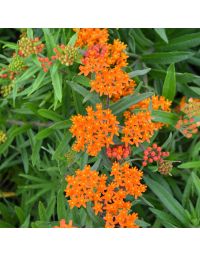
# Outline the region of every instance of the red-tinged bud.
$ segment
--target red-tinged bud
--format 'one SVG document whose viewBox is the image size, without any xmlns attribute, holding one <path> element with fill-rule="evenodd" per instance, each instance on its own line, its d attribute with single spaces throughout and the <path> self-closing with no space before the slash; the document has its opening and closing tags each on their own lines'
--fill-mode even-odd
<svg viewBox="0 0 200 255">
<path fill-rule="evenodd" d="M 149 159 L 147 158 L 149 157 L 145 156 L 143 158 L 145 161 Z"/>
<path fill-rule="evenodd" d="M 151 146 L 155 149 L 158 147 L 156 143 L 155 143 Z"/>
<path fill-rule="evenodd" d="M 147 164 L 148 163 L 144 161 L 143 163 L 142 161 L 142 166 L 146 166 Z"/>
<path fill-rule="evenodd" d="M 158 161 L 159 158 L 156 156 L 154 157 L 153 158 L 154 161 Z"/>
<path fill-rule="evenodd" d="M 151 158 L 149 158 L 148 161 L 149 163 L 153 163 L 153 159 Z"/>
<path fill-rule="evenodd" d="M 145 150 L 144 153 L 144 155 L 148 156 L 147 155 L 149 154 L 148 150 Z"/>
<path fill-rule="evenodd" d="M 153 148 L 149 147 L 148 146 L 147 151 L 151 151 L 152 149 Z"/>
<path fill-rule="evenodd" d="M 155 151 L 151 152 L 151 156 L 153 157 L 157 154 L 154 152 Z"/>
<path fill-rule="evenodd" d="M 162 148 L 161 147 L 157 147 L 157 151 L 160 152 L 161 152 Z"/>
</svg>

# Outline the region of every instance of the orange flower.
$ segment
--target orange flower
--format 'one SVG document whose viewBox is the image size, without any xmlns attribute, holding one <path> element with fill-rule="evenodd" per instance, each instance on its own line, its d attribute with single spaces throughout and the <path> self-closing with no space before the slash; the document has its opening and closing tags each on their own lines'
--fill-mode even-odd
<svg viewBox="0 0 200 255">
<path fill-rule="evenodd" d="M 108 50 L 108 45 L 104 44 L 99 44 L 89 47 L 88 49 L 85 53 L 84 56 L 81 61 L 83 65 L 79 67 L 80 71 L 81 71 L 80 74 L 84 74 L 86 76 L 90 73 L 97 73 L 101 71 L 106 67 L 109 67 L 109 65 L 107 62 L 108 54 L 109 54 Z"/>
<path fill-rule="evenodd" d="M 66 193 L 66 197 L 70 197 L 69 204 L 71 209 L 75 206 L 79 208 L 82 206 L 85 207 L 87 202 L 95 200 L 96 204 L 95 205 L 95 210 L 101 211 L 100 210 L 100 209 L 97 205 L 99 201 L 100 200 L 101 200 L 100 196 L 98 196 L 98 200 L 96 194 L 97 194 L 101 191 L 105 190 L 107 177 L 105 175 L 99 176 L 97 171 L 92 171 L 89 165 L 82 170 L 78 169 L 75 173 L 75 176 L 68 176 L 67 175 L 66 180 L 68 184 L 67 187 L 65 191 Z"/>
<path fill-rule="evenodd" d="M 162 96 L 152 96 L 152 98 L 147 98 L 141 101 L 136 104 L 132 105 L 130 108 L 130 110 L 133 110 L 137 108 L 142 109 L 148 110 L 150 106 L 150 103 L 152 103 L 152 109 L 154 110 L 158 110 L 169 111 L 167 112 L 171 111 L 170 107 L 172 102 L 164 97 Z"/>
<path fill-rule="evenodd" d="M 75 173 L 75 176 L 68 176 L 66 180 L 68 184 L 66 190 L 66 197 L 70 198 L 69 202 L 71 209 L 75 206 L 79 208 L 83 205 L 85 207 L 87 202 L 93 202 L 93 209 L 96 215 L 104 215 L 105 227 L 139 227 L 134 223 L 137 218 L 137 214 L 128 214 L 131 209 L 131 204 L 129 201 L 125 201 L 127 195 L 131 195 L 136 198 L 141 195 L 146 190 L 146 186 L 140 183 L 143 174 L 141 170 L 140 172 L 136 167 L 130 167 L 128 163 L 121 165 L 118 163 L 114 163 L 112 167 L 111 176 L 113 176 L 113 180 L 110 184 L 106 184 L 107 178 L 105 175 L 99 175 L 99 173 L 94 170 L 90 170 L 90 166 L 86 166 L 82 171 L 78 169 Z"/>
<path fill-rule="evenodd" d="M 91 28 L 81 28 L 79 29 L 73 29 L 78 33 L 78 37 L 76 42 L 76 46 L 82 47 L 85 46 L 91 46 L 97 44 L 105 44 L 108 40 L 108 35 L 109 37 L 108 30 L 109 29 Z"/>
<path fill-rule="evenodd" d="M 134 93 L 133 92 L 133 90 L 136 84 L 135 81 L 129 78 L 128 74 L 121 70 L 120 68 L 116 67 L 117 68 L 109 69 L 105 69 L 100 72 L 96 74 L 95 80 L 92 80 L 90 83 L 91 87 L 91 91 L 95 91 L 101 95 L 99 96 L 105 95 L 118 99 L 123 96 Z"/>
<path fill-rule="evenodd" d="M 73 228 L 72 221 L 71 219 L 69 222 L 69 224 L 66 224 L 65 219 L 61 219 L 59 223 L 61 225 L 57 226 L 54 226 L 54 228 Z"/>
<path fill-rule="evenodd" d="M 134 196 L 136 198 L 142 195 L 143 191 L 144 193 L 146 189 L 146 186 L 140 183 L 141 180 L 143 175 L 143 172 L 138 170 L 137 167 L 129 167 L 131 166 L 127 163 L 121 166 L 119 163 L 114 163 L 112 167 L 111 176 L 115 176 L 114 177 L 113 183 L 117 186 L 116 187 L 124 188 L 123 189 L 126 193 L 127 194 Z"/>
<path fill-rule="evenodd" d="M 83 58 L 82 60 L 83 66 L 80 66 L 80 74 L 84 74 L 86 76 L 90 73 L 97 73 L 103 71 L 104 68 L 114 68 L 116 67 L 121 68 L 127 65 L 127 59 L 128 57 L 124 51 L 126 47 L 123 43 L 118 40 L 114 40 L 114 44 L 97 44 L 90 47 L 88 49 L 85 53 Z"/>
<path fill-rule="evenodd" d="M 122 42 L 118 39 L 115 39 L 113 43 L 114 44 L 109 44 L 109 55 L 108 60 L 107 60 L 109 65 L 114 66 L 118 66 L 119 68 L 127 66 L 127 61 L 128 55 L 124 52 L 127 46 Z"/>
<path fill-rule="evenodd" d="M 119 123 L 116 118 L 109 109 L 103 110 L 101 104 L 97 104 L 96 107 L 97 111 L 93 111 L 92 107 L 87 107 L 86 112 L 87 110 L 87 116 L 78 115 L 72 117 L 72 122 L 73 124 L 70 130 L 74 137 L 76 137 L 76 141 L 72 148 L 76 151 L 84 151 L 85 148 L 87 148 L 87 153 L 92 156 L 96 156 L 100 152 L 103 147 L 107 147 L 111 144 L 113 144 L 114 135 L 118 135 L 118 125 Z"/>
<path fill-rule="evenodd" d="M 122 138 L 122 142 L 124 142 L 128 147 L 129 143 L 131 145 L 135 145 L 138 147 L 140 143 L 142 143 L 146 141 L 150 142 L 150 139 L 154 133 L 155 129 L 156 131 L 157 129 L 152 121 L 151 117 L 150 112 L 146 111 L 147 112 L 139 112 L 136 114 L 131 114 L 125 121 L 125 126 L 123 127 L 122 132 L 124 135 Z"/>
</svg>

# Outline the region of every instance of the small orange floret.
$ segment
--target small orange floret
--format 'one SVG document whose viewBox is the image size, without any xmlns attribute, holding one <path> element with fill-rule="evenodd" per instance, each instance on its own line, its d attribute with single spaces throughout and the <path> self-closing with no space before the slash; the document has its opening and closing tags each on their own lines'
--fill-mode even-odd
<svg viewBox="0 0 200 255">
<path fill-rule="evenodd" d="M 111 144 L 113 144 L 114 135 L 118 135 L 118 126 L 119 122 L 116 120 L 116 116 L 112 114 L 110 109 L 103 110 L 101 104 L 96 105 L 97 110 L 95 112 L 91 107 L 87 107 L 86 112 L 87 110 L 87 116 L 78 115 L 72 117 L 72 126 L 70 130 L 74 137 L 76 137 L 76 141 L 72 148 L 76 151 L 83 151 L 87 148 L 87 153 L 92 156 L 96 156 L 100 152 L 103 147 L 107 147 Z"/>
<path fill-rule="evenodd" d="M 61 219 L 59 223 L 59 226 L 54 226 L 54 228 L 73 228 L 72 221 L 71 219 L 69 222 L 69 224 L 66 224 L 65 219 Z"/>
</svg>

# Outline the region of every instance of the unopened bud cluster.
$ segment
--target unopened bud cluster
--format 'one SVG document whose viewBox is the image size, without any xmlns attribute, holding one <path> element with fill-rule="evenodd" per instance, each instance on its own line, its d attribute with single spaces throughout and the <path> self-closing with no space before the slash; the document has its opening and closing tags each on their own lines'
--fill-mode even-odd
<svg viewBox="0 0 200 255">
<path fill-rule="evenodd" d="M 63 65 L 69 66 L 73 64 L 76 60 L 78 56 L 78 52 L 77 49 L 72 46 L 68 45 L 59 45 L 61 46 L 57 46 L 57 48 L 54 48 L 54 51 L 56 55 L 51 57 L 54 61 L 55 59 L 59 60 Z"/>
<path fill-rule="evenodd" d="M 2 73 L 0 75 L 0 79 L 2 79 L 6 81 L 13 80 L 15 77 L 15 72 L 12 71 L 8 69 L 4 68 L 2 68 L 1 71 Z"/>
<path fill-rule="evenodd" d="M 0 144 L 6 143 L 5 142 L 7 139 L 6 133 L 1 130 L 0 131 Z"/>
<path fill-rule="evenodd" d="M 27 37 L 22 37 L 19 41 L 19 52 L 18 52 L 20 56 L 24 57 L 28 57 L 33 54 L 36 54 L 41 53 L 44 47 L 44 43 L 43 45 L 38 37 L 31 39 Z"/>
<path fill-rule="evenodd" d="M 129 146 L 121 145 L 114 145 L 113 147 L 109 147 L 106 149 L 106 153 L 108 157 L 108 158 L 119 160 L 127 158 L 130 154 L 131 152 L 131 148 Z"/>
<path fill-rule="evenodd" d="M 22 57 L 18 56 L 20 55 L 17 55 L 13 56 L 13 57 L 10 64 L 9 63 L 8 69 L 13 72 L 19 72 L 24 70 L 25 65 L 23 60 Z"/>
<path fill-rule="evenodd" d="M 67 159 L 67 163 L 70 164 L 72 164 L 75 160 L 76 153 L 72 150 L 68 151 L 70 152 L 65 153 L 64 157 Z"/>
<path fill-rule="evenodd" d="M 172 162 L 173 161 L 164 160 L 163 161 L 159 163 L 158 167 L 158 171 L 163 175 L 167 175 L 170 174 L 171 171 L 173 167 Z"/>
<path fill-rule="evenodd" d="M 183 112 L 190 118 L 197 116 L 200 116 L 200 100 L 198 99 L 193 98 L 189 98 L 188 103 L 185 103 L 183 107 L 182 108 L 182 112 Z"/>
<path fill-rule="evenodd" d="M 147 166 L 149 162 L 150 163 L 156 162 L 160 163 L 163 162 L 163 157 L 167 157 L 169 156 L 169 152 L 165 152 L 161 150 L 163 149 L 160 147 L 155 143 L 151 146 L 153 147 L 148 147 L 145 151 L 144 149 L 144 153 L 143 160 L 144 160 L 142 164 L 143 166 Z"/>
<path fill-rule="evenodd" d="M 198 127 L 200 126 L 200 122 L 195 122 L 194 118 L 189 118 L 186 116 L 182 117 L 181 116 L 177 123 L 176 126 L 177 129 L 187 138 L 191 138 L 194 134 L 198 133 Z"/>
<path fill-rule="evenodd" d="M 11 83 L 12 84 L 1 86 L 0 89 L 0 95 L 2 95 L 2 97 L 5 97 L 9 95 L 13 89 L 13 84 Z"/>
<path fill-rule="evenodd" d="M 48 72 L 49 69 L 52 64 L 52 60 L 51 62 L 50 59 L 47 57 L 38 57 L 39 62 L 40 62 L 44 72 Z"/>
</svg>

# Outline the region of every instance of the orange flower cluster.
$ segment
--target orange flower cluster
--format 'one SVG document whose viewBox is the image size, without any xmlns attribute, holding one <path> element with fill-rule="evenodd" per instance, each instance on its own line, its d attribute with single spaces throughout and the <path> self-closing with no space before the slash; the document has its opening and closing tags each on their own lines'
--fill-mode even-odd
<svg viewBox="0 0 200 255">
<path fill-rule="evenodd" d="M 113 44 L 108 44 L 108 36 L 101 41 L 94 43 L 87 43 L 88 48 L 86 51 L 82 60 L 82 66 L 80 66 L 80 74 L 87 76 L 91 73 L 96 73 L 95 79 L 90 82 L 91 90 L 95 91 L 101 95 L 105 95 L 110 97 L 115 101 L 120 99 L 122 97 L 133 93 L 134 86 L 136 85 L 134 81 L 129 78 L 128 74 L 121 70 L 121 68 L 127 66 L 127 60 L 128 56 L 125 52 L 126 46 L 124 43 L 119 41 L 118 39 L 114 40 Z M 92 33 L 90 36 L 88 34 L 88 41 L 92 37 Z M 93 33 L 95 37 L 96 33 L 93 31 L 90 32 Z"/>
<path fill-rule="evenodd" d="M 69 221 L 69 225 L 68 223 L 67 225 L 65 219 L 61 219 L 59 223 L 59 226 L 54 226 L 54 228 L 73 228 L 72 221 L 72 220 Z"/>
<path fill-rule="evenodd" d="M 63 44 L 59 46 L 56 47 L 58 48 L 54 48 L 54 51 L 56 55 L 51 57 L 53 58 L 51 59 L 57 59 L 64 65 L 69 66 L 73 64 L 76 59 L 78 55 L 77 49 L 72 46 L 68 45 L 63 45 Z"/>
<path fill-rule="evenodd" d="M 101 72 L 97 73 L 95 79 L 91 81 L 90 86 L 91 84 L 91 91 L 95 91 L 99 93 L 101 95 L 99 96 L 105 95 L 109 96 L 109 98 L 113 97 L 114 100 L 116 100 L 123 96 L 125 96 L 133 92 L 133 90 L 136 85 L 135 81 L 129 78 L 128 74 L 122 71 L 120 68 L 116 67 L 117 68 L 109 69 L 105 69 Z"/>
<path fill-rule="evenodd" d="M 66 193 L 66 197 L 70 197 L 70 200 L 68 200 L 71 209 L 75 206 L 79 208 L 82 207 L 80 206 L 86 207 L 86 203 L 90 201 L 99 202 L 100 198 L 100 194 L 106 189 L 106 183 L 107 177 L 108 176 L 104 175 L 99 176 L 97 171 L 93 171 L 91 170 L 89 165 L 82 170 L 78 169 L 75 176 L 68 176 L 67 175 L 66 180 L 68 184 L 67 187 L 65 191 Z"/>
<path fill-rule="evenodd" d="M 153 110 L 160 110 L 170 112 L 171 110 L 170 105 L 171 107 L 172 102 L 164 97 L 162 96 L 152 96 L 152 98 L 147 98 L 141 101 L 136 104 L 135 104 L 130 107 L 130 111 L 135 109 L 148 110 L 149 110 L 150 106 L 151 106 Z M 164 126 L 164 124 L 160 122 L 154 122 L 155 129 L 159 129 Z M 129 116 L 130 114 L 127 110 L 124 114 L 124 116 Z"/>
<path fill-rule="evenodd" d="M 41 53 L 44 47 L 44 43 L 43 45 L 38 37 L 31 39 L 27 37 L 23 37 L 19 40 L 18 44 L 19 46 L 19 50 L 18 54 L 23 57 L 28 57 L 32 54 L 36 54 Z"/>
<path fill-rule="evenodd" d="M 114 135 L 118 135 L 118 126 L 119 122 L 116 120 L 116 116 L 113 115 L 110 109 L 103 110 L 101 104 L 96 104 L 96 111 L 93 110 L 91 106 L 86 108 L 87 116 L 78 115 L 71 118 L 73 124 L 70 130 L 74 137 L 76 137 L 76 141 L 72 148 L 76 151 L 84 151 L 85 148 L 87 148 L 87 153 L 92 156 L 96 156 L 100 152 L 103 147 L 107 147 L 111 144 L 113 144 L 113 139 Z"/>
<path fill-rule="evenodd" d="M 52 64 L 52 60 L 51 62 L 50 59 L 47 57 L 38 57 L 39 62 L 40 62 L 44 72 L 48 72 L 49 69 Z"/>
<path fill-rule="evenodd" d="M 103 44 L 107 42 L 109 36 L 108 31 L 107 29 L 93 28 L 81 28 L 79 29 L 73 29 L 78 33 L 78 37 L 76 42 L 76 46 L 79 47 L 90 46 L 98 44 Z"/>
<path fill-rule="evenodd" d="M 170 107 L 172 103 L 170 100 L 167 99 L 166 100 L 164 96 L 152 96 L 152 98 L 147 98 L 141 101 L 136 104 L 132 105 L 130 108 L 130 110 L 138 109 L 138 108 L 143 110 L 148 110 L 150 106 L 150 103 L 152 103 L 152 109 L 155 110 L 161 110 L 169 112 L 171 111 Z"/>
<path fill-rule="evenodd" d="M 150 138 L 151 138 L 155 130 L 157 130 L 157 129 L 152 121 L 152 118 L 149 111 L 145 111 L 147 112 L 139 112 L 136 114 L 129 114 L 124 117 L 126 117 L 125 121 L 125 125 L 122 130 L 122 132 L 124 135 L 122 138 L 122 142 L 124 142 L 126 146 L 131 145 L 135 145 L 138 147 L 140 143 L 146 142 L 144 141 L 150 142 Z"/>
<path fill-rule="evenodd" d="M 69 204 L 72 209 L 75 206 L 79 208 L 82 206 L 86 207 L 86 202 L 93 202 L 93 207 L 95 214 L 99 214 L 103 216 L 106 223 L 104 227 L 139 227 L 134 223 L 137 218 L 137 213 L 129 214 L 131 207 L 131 203 L 126 201 L 125 200 L 128 194 L 136 198 L 142 195 L 142 193 L 146 190 L 146 186 L 140 183 L 143 174 L 141 170 L 140 172 L 136 167 L 130 167 L 128 163 L 121 166 L 119 163 L 114 163 L 112 167 L 111 176 L 113 176 L 113 180 L 110 184 L 106 184 L 107 176 L 102 174 L 100 177 L 98 172 L 90 169 L 90 166 L 86 166 L 82 171 L 78 169 L 75 176 L 67 176 L 66 180 L 68 184 L 66 190 L 66 197 L 70 197 Z"/>
<path fill-rule="evenodd" d="M 127 60 L 128 56 L 125 54 L 124 50 L 126 49 L 126 45 L 122 42 L 121 42 L 117 39 L 115 40 L 114 40 L 113 44 L 105 44 L 101 45 L 101 44 L 94 45 L 88 48 L 88 49 L 85 53 L 84 57 L 82 60 L 82 64 L 83 62 L 84 66 L 80 66 L 80 71 L 86 76 L 90 73 L 97 72 L 101 72 L 105 67 L 110 68 L 117 67 L 121 68 L 126 66 L 127 64 Z M 101 64 L 104 60 L 104 64 L 100 65 Z"/>
<path fill-rule="evenodd" d="M 125 145 L 115 145 L 112 147 L 108 147 L 106 150 L 106 154 L 108 157 L 109 158 L 119 160 L 127 158 L 130 154 L 131 153 L 131 149 L 130 146 L 126 147 Z"/>
</svg>

